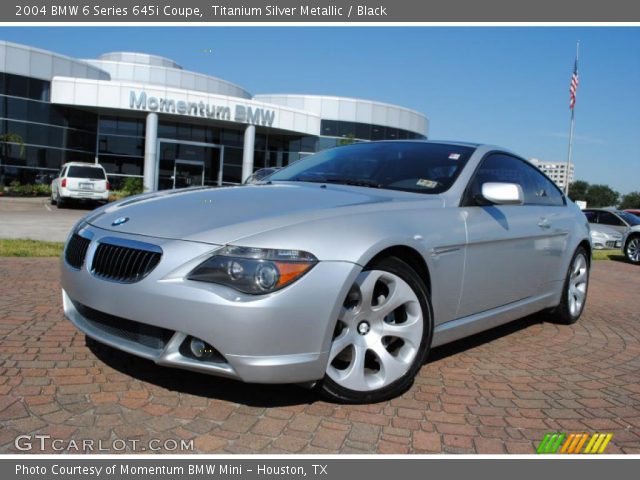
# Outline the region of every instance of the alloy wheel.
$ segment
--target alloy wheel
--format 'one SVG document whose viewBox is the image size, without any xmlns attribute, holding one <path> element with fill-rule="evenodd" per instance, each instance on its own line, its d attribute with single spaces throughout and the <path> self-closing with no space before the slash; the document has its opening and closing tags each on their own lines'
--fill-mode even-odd
<svg viewBox="0 0 640 480">
<path fill-rule="evenodd" d="M 572 317 L 579 316 L 583 308 L 586 299 L 588 278 L 588 263 L 586 257 L 581 253 L 575 256 L 571 269 L 569 281 L 568 296 L 569 311 Z"/>
<path fill-rule="evenodd" d="M 640 262 L 640 238 L 636 237 L 631 239 L 627 244 L 626 253 L 627 257 L 631 262 L 636 263 Z"/>
<path fill-rule="evenodd" d="M 329 357 L 328 376 L 339 385 L 350 390 L 365 392 L 383 388 L 401 378 L 410 368 L 418 354 L 423 333 L 424 323 L 423 315 L 418 296 L 405 280 L 390 272 L 379 270 L 364 271 L 358 276 L 343 305 L 336 326 Z"/>
</svg>

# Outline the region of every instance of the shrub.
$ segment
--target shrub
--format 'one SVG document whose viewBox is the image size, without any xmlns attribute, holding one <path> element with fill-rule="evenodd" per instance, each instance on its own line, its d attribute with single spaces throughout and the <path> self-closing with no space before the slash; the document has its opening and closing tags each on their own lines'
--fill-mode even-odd
<svg viewBox="0 0 640 480">
<path fill-rule="evenodd" d="M 143 192 L 143 181 L 141 178 L 127 177 L 123 183 L 122 188 L 122 192 L 127 196 L 139 194 Z"/>
<path fill-rule="evenodd" d="M 49 185 L 41 184 L 26 184 L 22 185 L 17 181 L 12 181 L 8 187 L 5 187 L 5 194 L 8 196 L 16 196 L 20 197 L 37 196 L 51 196 L 51 190 Z"/>
</svg>

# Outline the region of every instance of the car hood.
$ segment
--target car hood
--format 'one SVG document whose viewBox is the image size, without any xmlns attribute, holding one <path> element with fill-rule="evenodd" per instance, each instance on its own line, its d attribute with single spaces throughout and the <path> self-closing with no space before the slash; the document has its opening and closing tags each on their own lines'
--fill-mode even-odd
<svg viewBox="0 0 640 480">
<path fill-rule="evenodd" d="M 253 185 L 219 188 L 203 188 L 167 191 L 133 197 L 108 206 L 87 217 L 85 221 L 93 226 L 110 231 L 161 238 L 187 240 L 222 245 L 264 232 L 305 222 L 324 219 L 331 217 L 368 213 L 400 208 L 410 208 L 412 203 L 419 204 L 421 208 L 433 206 L 443 208 L 442 197 L 340 185 L 327 185 L 303 183 L 278 183 L 270 185 Z"/>
</svg>

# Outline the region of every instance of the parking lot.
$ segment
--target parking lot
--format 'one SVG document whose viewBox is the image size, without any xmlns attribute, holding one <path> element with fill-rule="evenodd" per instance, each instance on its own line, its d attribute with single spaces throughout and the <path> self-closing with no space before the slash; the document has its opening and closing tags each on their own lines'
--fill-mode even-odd
<svg viewBox="0 0 640 480">
<path fill-rule="evenodd" d="M 63 209 L 57 209 L 56 206 L 51 206 L 48 198 L 41 197 L 31 198 L 8 198 L 0 197 L 0 238 L 26 239 L 62 242 L 66 240 L 68 233 L 77 220 L 88 213 L 95 205 L 75 204 Z"/>
<path fill-rule="evenodd" d="M 46 443 L 43 451 L 35 440 L 29 453 L 51 452 L 69 447 L 69 440 L 101 442 L 102 453 L 116 453 L 126 441 L 126 450 L 146 451 L 144 445 L 164 446 L 160 451 L 218 453 L 532 453 L 546 432 L 612 432 L 613 438 L 605 453 L 640 453 L 640 305 L 635 298 L 640 286 L 639 268 L 619 261 L 595 262 L 588 304 L 581 321 L 572 327 L 546 323 L 541 314 L 434 350 L 409 391 L 399 398 L 379 404 L 360 406 L 337 405 L 321 401 L 314 393 L 294 386 L 248 385 L 204 375 L 158 367 L 153 363 L 105 348 L 87 347 L 84 336 L 62 317 L 57 259 L 0 258 L 0 453 L 17 452 L 14 441 L 18 435 L 49 435 L 59 443 Z M 192 450 L 182 451 L 172 448 L 181 439 L 194 442 Z"/>
</svg>

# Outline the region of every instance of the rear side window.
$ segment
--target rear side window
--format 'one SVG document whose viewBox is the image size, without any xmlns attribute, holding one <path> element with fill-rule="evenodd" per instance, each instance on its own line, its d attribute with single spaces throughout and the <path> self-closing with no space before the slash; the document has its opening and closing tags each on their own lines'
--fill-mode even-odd
<svg viewBox="0 0 640 480">
<path fill-rule="evenodd" d="M 521 186 L 524 194 L 524 204 L 529 205 L 537 205 L 560 206 L 564 205 L 564 200 L 561 192 L 555 185 L 533 166 L 518 158 L 505 154 L 496 153 L 490 155 L 483 160 L 471 183 L 467 194 L 468 200 L 466 204 L 473 205 L 479 203 L 473 199 L 480 198 L 483 183 L 495 182 L 504 183 L 514 183 Z"/>
<path fill-rule="evenodd" d="M 105 174 L 103 169 L 95 167 L 83 166 L 70 166 L 68 172 L 67 177 L 76 178 L 83 178 L 101 180 L 105 180 Z"/>
</svg>

